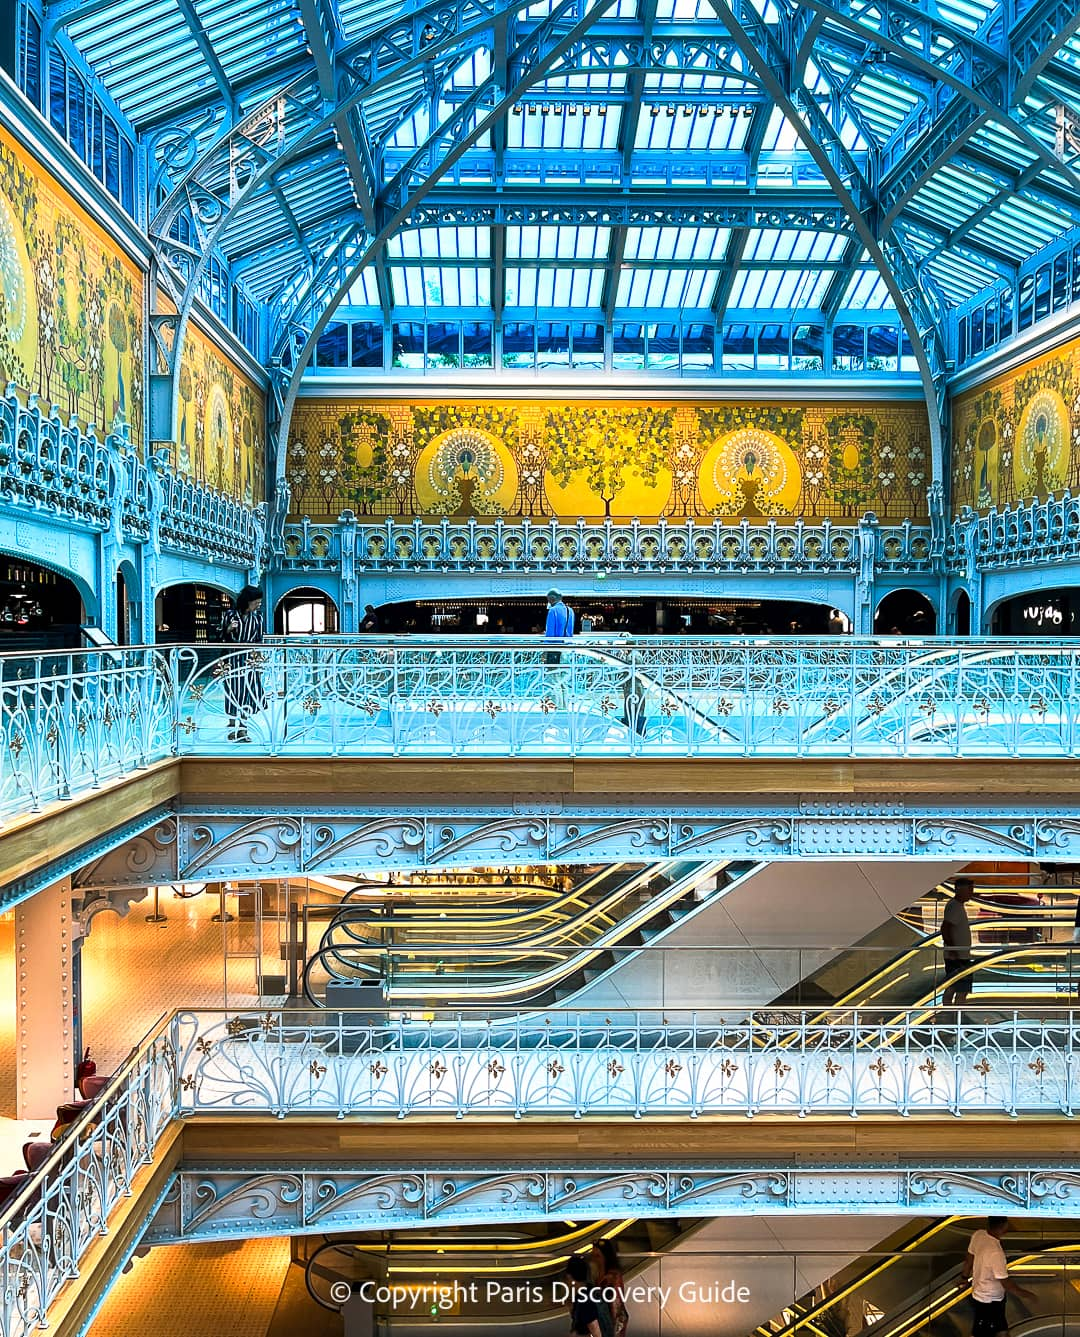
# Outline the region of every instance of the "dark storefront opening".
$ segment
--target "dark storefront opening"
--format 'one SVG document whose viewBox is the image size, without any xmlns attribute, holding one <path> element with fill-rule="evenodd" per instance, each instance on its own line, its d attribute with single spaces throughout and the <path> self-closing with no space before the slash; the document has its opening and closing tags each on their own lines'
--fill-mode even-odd
<svg viewBox="0 0 1080 1337">
<path fill-rule="evenodd" d="M 158 594 L 156 612 L 156 644 L 169 644 L 218 641 L 224 612 L 231 604 L 230 595 L 215 588 L 192 584 L 167 587 Z"/>
<path fill-rule="evenodd" d="M 1039 591 L 1017 596 L 998 605 L 994 612 L 991 631 L 996 635 L 1025 637 L 1030 636 L 1064 637 L 1076 634 L 1080 627 L 1080 589 L 1065 589 L 1052 591 Z"/>
<path fill-rule="evenodd" d="M 76 586 L 64 576 L 33 563 L 21 560 L 0 559 L 0 649 L 11 651 L 79 648 L 82 643 L 81 627 L 84 617 L 82 601 Z"/>
<path fill-rule="evenodd" d="M 577 631 L 645 635 L 738 635 L 742 634 L 823 635 L 829 632 L 830 607 L 804 602 L 749 599 L 585 596 L 567 593 L 566 598 L 576 614 Z M 539 596 L 516 598 L 467 598 L 387 604 L 377 610 L 383 634 L 542 634 L 547 610 L 546 598 Z"/>
</svg>

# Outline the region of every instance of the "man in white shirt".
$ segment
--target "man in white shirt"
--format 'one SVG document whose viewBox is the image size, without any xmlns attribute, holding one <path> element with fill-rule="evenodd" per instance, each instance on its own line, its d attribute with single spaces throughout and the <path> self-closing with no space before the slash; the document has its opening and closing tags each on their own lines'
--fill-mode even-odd
<svg viewBox="0 0 1080 1337">
<path fill-rule="evenodd" d="M 945 973 L 945 985 L 942 995 L 942 1006 L 958 1006 L 971 993 L 971 976 L 967 969 L 973 965 L 971 928 L 965 906 L 974 896 L 974 884 L 971 878 L 961 877 L 954 882 L 954 894 L 944 912 L 941 927 Z"/>
<path fill-rule="evenodd" d="M 1006 1293 L 1030 1299 L 1034 1298 L 1033 1293 L 1019 1286 L 1009 1278 L 1006 1259 L 1001 1240 L 1008 1231 L 1009 1223 L 1006 1217 L 989 1217 L 985 1229 L 973 1233 L 963 1267 L 964 1278 L 970 1282 L 974 1314 L 972 1337 L 995 1337 L 1008 1331 L 1005 1303 Z"/>
</svg>

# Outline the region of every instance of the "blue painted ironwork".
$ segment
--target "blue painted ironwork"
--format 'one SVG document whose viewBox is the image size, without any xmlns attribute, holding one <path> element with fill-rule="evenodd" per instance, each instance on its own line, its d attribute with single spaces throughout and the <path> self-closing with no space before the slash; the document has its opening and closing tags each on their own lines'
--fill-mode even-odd
<svg viewBox="0 0 1080 1337">
<path fill-rule="evenodd" d="M 1016 1012 L 970 1022 L 958 1020 L 954 1010 L 929 1019 L 923 1009 L 913 1012 L 835 1009 L 824 1020 L 819 1013 L 695 1014 L 550 1012 L 502 1017 L 467 1014 L 431 1021 L 325 1012 L 316 1025 L 290 1019 L 289 1013 L 236 1015 L 180 1012 L 175 1020 L 181 1113 L 353 1114 L 434 1115 L 658 1116 L 745 1115 L 965 1114 L 1074 1113 L 1080 1100 L 1080 1035 L 1070 1011 L 1035 1019 Z"/>
<path fill-rule="evenodd" d="M 882 1022 L 869 1013 L 839 1012 L 825 1023 L 806 1014 L 596 1015 L 558 1013 L 422 1022 L 339 1013 L 310 1026 L 273 1012 L 176 1012 L 150 1034 L 0 1215 L 0 1336 L 24 1337 L 47 1324 L 48 1310 L 153 1156 L 175 1119 L 222 1112 L 274 1116 L 379 1112 L 401 1117 L 551 1114 L 584 1118 L 609 1115 L 694 1117 L 712 1111 L 762 1115 L 1032 1113 L 1069 1116 L 1076 1110 L 1076 1016 L 1065 1010 L 1036 1018 L 1013 1012 L 971 1022 L 899 1015 Z M 1078 1176 L 1056 1167 L 876 1166 L 864 1188 L 851 1192 L 864 1167 L 742 1166 L 694 1170 L 654 1165 L 636 1167 L 387 1169 L 364 1172 L 339 1166 L 183 1172 L 164 1202 L 149 1239 L 225 1236 L 259 1228 L 325 1232 L 366 1221 L 375 1208 L 399 1224 L 555 1216 L 591 1211 L 604 1216 L 617 1193 L 616 1214 L 712 1215 L 729 1209 L 814 1210 L 842 1191 L 857 1210 L 879 1210 L 883 1201 L 937 1214 L 977 1203 L 1074 1214 Z"/>
<path fill-rule="evenodd" d="M 71 1279 L 78 1276 L 79 1264 L 89 1249 L 109 1228 L 109 1219 L 120 1202 L 131 1194 L 138 1172 L 151 1162 L 158 1142 L 176 1114 L 175 1050 L 170 1039 L 169 1023 L 165 1023 L 123 1064 L 99 1099 L 74 1123 L 44 1165 L 4 1207 L 0 1220 L 0 1321 L 1 1337 L 23 1337 L 48 1326 L 48 1309 Z"/>
<path fill-rule="evenodd" d="M 205 652 L 177 649 L 170 662 L 176 685 L 177 750 L 182 756 L 220 749 L 236 684 L 252 686 L 261 707 L 248 723 L 252 741 L 238 745 L 264 755 L 374 756 L 1021 757 L 1073 756 L 1080 752 L 1080 649 L 1069 641 L 821 638 L 582 638 L 559 645 L 532 637 L 357 638 L 265 645 L 254 651 L 235 650 L 207 662 Z"/>
<path fill-rule="evenodd" d="M 405 792 L 387 793 L 379 801 L 331 808 L 276 804 L 272 815 L 263 808 L 187 805 L 176 817 L 90 864 L 75 880 L 80 887 L 114 887 L 190 881 L 296 877 L 311 873 L 349 876 L 362 867 L 424 868 L 680 859 L 725 860 L 867 859 L 966 860 L 986 857 L 1080 862 L 1080 807 L 1053 798 L 1021 797 L 1009 801 L 897 798 L 885 801 L 790 797 L 748 804 L 738 796 L 721 796 L 712 802 L 672 804 L 666 796 L 579 805 L 560 794 L 530 799 L 509 795 L 484 803 L 462 804 Z"/>
<path fill-rule="evenodd" d="M 162 454 L 153 457 L 149 466 L 139 458 L 125 425 L 99 441 L 93 426 L 83 427 L 75 417 L 63 417 L 56 406 L 46 407 L 33 395 L 23 404 L 12 386 L 0 396 L 0 509 L 22 516 L 49 519 L 67 528 L 98 533 L 113 531 L 119 540 L 181 555 L 209 556 L 245 570 L 257 564 L 263 541 L 263 514 L 207 487 L 174 475 Z"/>
<path fill-rule="evenodd" d="M 213 755 L 236 750 L 255 756 L 581 757 L 1002 757 L 1062 757 L 1080 754 L 1080 649 L 1074 641 L 820 638 L 579 638 L 559 644 L 533 637 L 356 638 L 273 642 L 249 648 L 184 647 L 1 657 L 0 815 L 33 809 L 169 755 Z M 246 717 L 247 740 L 229 739 L 237 713 Z"/>
<path fill-rule="evenodd" d="M 960 570 L 968 563 L 978 570 L 1020 570 L 1042 564 L 1080 560 L 1080 499 L 1066 491 L 1061 496 L 1010 505 L 978 515 L 966 507 L 954 523 L 947 558 L 951 569 Z"/>
<path fill-rule="evenodd" d="M 174 694 L 165 658 L 153 648 L 23 656 L 0 656 L 0 819 L 38 810 L 49 801 L 74 797 L 172 754 L 175 736 Z"/>
<path fill-rule="evenodd" d="M 888 1214 L 921 1215 L 1013 1213 L 1043 1217 L 1072 1217 L 1080 1204 L 1080 1178 L 1072 1171 L 1043 1163 L 905 1165 L 756 1163 L 725 1162 L 711 1168 L 652 1164 L 644 1151 L 633 1166 L 595 1163 L 571 1167 L 462 1166 L 353 1168 L 341 1164 L 180 1170 L 143 1238 L 144 1245 L 427 1226 L 436 1228 L 507 1221 L 565 1220 L 569 1216 L 602 1219 L 780 1214 Z"/>
<path fill-rule="evenodd" d="M 929 572 L 932 568 L 930 526 L 918 524 L 836 524 L 829 521 L 768 522 L 763 524 L 661 520 L 650 523 L 476 520 L 364 521 L 345 513 L 337 525 L 319 525 L 306 521 L 285 526 L 274 567 L 287 571 L 355 572 L 593 570 L 632 574 L 675 569 L 706 572 L 762 571 L 801 574 L 856 570 L 865 559 L 874 571 Z M 865 545 L 873 550 L 864 560 Z"/>
</svg>

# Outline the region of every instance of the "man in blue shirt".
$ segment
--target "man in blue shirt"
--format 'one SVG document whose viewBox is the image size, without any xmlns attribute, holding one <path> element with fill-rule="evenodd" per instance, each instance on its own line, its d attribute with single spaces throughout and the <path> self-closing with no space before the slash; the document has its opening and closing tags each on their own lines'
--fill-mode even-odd
<svg viewBox="0 0 1080 1337">
<path fill-rule="evenodd" d="M 546 619 L 545 636 L 549 638 L 560 639 L 572 637 L 574 632 L 574 612 L 564 601 L 560 592 L 554 589 L 548 592 L 547 600 L 549 605 Z"/>
</svg>

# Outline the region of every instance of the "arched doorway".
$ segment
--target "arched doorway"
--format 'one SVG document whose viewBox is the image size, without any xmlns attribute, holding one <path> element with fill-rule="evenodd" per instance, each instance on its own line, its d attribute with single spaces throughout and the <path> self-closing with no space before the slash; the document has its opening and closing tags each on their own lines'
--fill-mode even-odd
<svg viewBox="0 0 1080 1337">
<path fill-rule="evenodd" d="M 954 612 L 954 634 L 959 637 L 965 637 L 971 635 L 971 600 L 966 591 L 961 590 L 956 597 Z"/>
<path fill-rule="evenodd" d="M 335 635 L 340 629 L 339 612 L 336 603 L 326 592 L 313 587 L 299 587 L 285 593 L 279 600 L 274 613 L 274 631 L 280 635 Z"/>
<path fill-rule="evenodd" d="M 902 589 L 889 593 L 879 603 L 874 620 L 874 633 L 880 635 L 934 635 L 936 631 L 936 613 L 930 600 L 921 592 L 908 589 Z"/>
<path fill-rule="evenodd" d="M 212 586 L 197 584 L 178 584 L 160 590 L 155 601 L 155 641 L 159 644 L 186 644 L 218 641 L 224 611 L 232 604 L 229 593 Z"/>
<path fill-rule="evenodd" d="M 84 602 L 79 590 L 73 581 L 57 572 L 26 559 L 0 556 L 0 648 L 11 651 L 79 648 L 82 643 L 81 628 L 85 620 Z"/>
<path fill-rule="evenodd" d="M 1007 636 L 1038 636 L 1061 637 L 1073 635 L 1080 631 L 1080 589 L 1060 588 L 1055 590 L 1040 590 L 1014 596 L 996 605 L 993 611 L 991 623 L 991 634 Z"/>
</svg>

